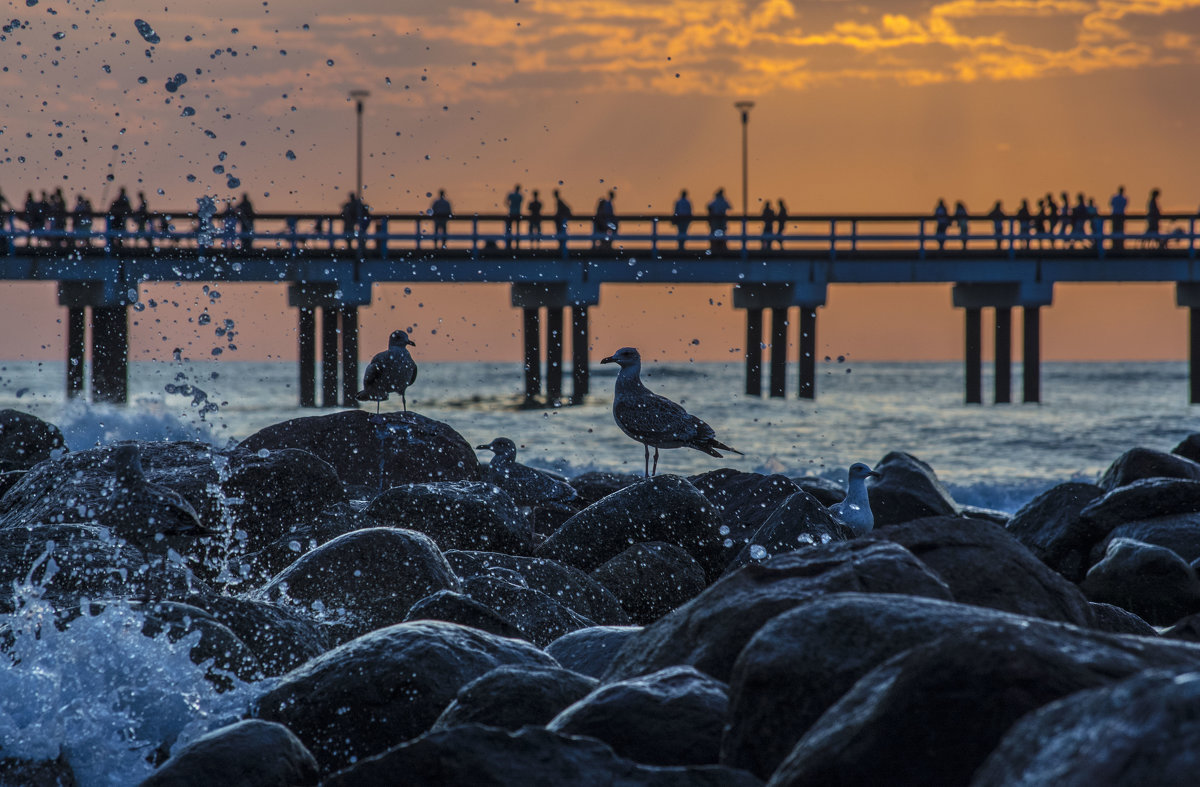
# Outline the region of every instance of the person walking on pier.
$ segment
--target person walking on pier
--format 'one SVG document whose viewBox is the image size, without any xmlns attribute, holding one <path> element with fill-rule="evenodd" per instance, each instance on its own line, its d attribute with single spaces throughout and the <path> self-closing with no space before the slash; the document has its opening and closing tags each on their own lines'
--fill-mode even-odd
<svg viewBox="0 0 1200 787">
<path fill-rule="evenodd" d="M 1068 192 L 1064 190 L 1061 194 L 1062 200 L 1061 214 L 1059 231 L 1062 238 L 1064 248 L 1068 246 L 1068 237 L 1072 230 L 1073 224 L 1073 213 Z"/>
<path fill-rule="evenodd" d="M 764 205 L 761 216 L 762 220 L 762 235 L 761 248 L 769 251 L 772 247 L 772 241 L 775 224 L 776 213 L 772 206 L 770 200 L 764 202 Z"/>
<path fill-rule="evenodd" d="M 679 250 L 684 250 L 688 229 L 693 217 L 692 205 L 689 199 L 687 189 L 682 189 L 679 198 L 675 201 L 672 220 L 677 229 L 678 245 Z"/>
<path fill-rule="evenodd" d="M 598 201 L 593 223 L 593 247 L 611 248 L 613 239 L 616 235 L 617 225 L 613 203 L 615 192 L 610 190 L 606 196 L 602 196 Z"/>
<path fill-rule="evenodd" d="M 132 212 L 132 207 L 125 187 L 121 186 L 117 196 L 109 207 L 107 215 L 107 228 L 110 238 L 111 249 L 122 249 L 124 235 L 126 230 L 128 220 Z"/>
<path fill-rule="evenodd" d="M 1103 230 L 1103 220 L 1100 218 L 1098 208 L 1094 198 L 1089 197 L 1087 201 L 1087 213 L 1089 229 L 1092 241 L 1093 248 L 1099 248 L 1102 242 Z"/>
<path fill-rule="evenodd" d="M 133 212 L 133 216 L 136 232 L 139 238 L 143 237 L 147 229 L 150 218 L 150 213 L 144 192 L 138 191 L 138 205 Z M 153 245 L 150 239 L 146 239 L 144 244 L 148 247 Z"/>
<path fill-rule="evenodd" d="M 431 205 L 430 214 L 433 218 L 434 229 L 433 236 L 434 246 L 438 247 L 440 241 L 440 248 L 446 248 L 448 233 L 448 221 L 452 216 L 452 207 L 445 195 L 445 189 L 440 189 L 437 197 Z"/>
<path fill-rule="evenodd" d="M 90 235 L 91 231 L 93 208 L 91 203 L 83 193 L 78 193 L 72 213 L 72 231 L 76 237 L 76 245 L 84 247 L 90 246 Z"/>
<path fill-rule="evenodd" d="M 1161 211 L 1158 200 L 1161 191 L 1156 188 L 1151 190 L 1146 211 L 1146 230 L 1144 244 L 1162 248 L 1165 244 L 1160 235 Z"/>
<path fill-rule="evenodd" d="M 784 245 L 784 238 L 786 227 L 789 217 L 787 209 L 783 198 L 778 198 L 778 208 L 776 214 L 777 226 L 778 228 L 776 233 L 779 249 L 783 251 Z"/>
<path fill-rule="evenodd" d="M 964 250 L 967 248 L 969 231 L 968 227 L 969 223 L 969 214 L 964 202 L 960 200 L 956 202 L 954 217 L 960 232 L 962 247 Z"/>
<path fill-rule="evenodd" d="M 1045 196 L 1046 221 L 1044 227 L 1044 233 L 1049 241 L 1050 248 L 1054 248 L 1054 237 L 1059 218 L 1058 207 L 1051 192 L 1047 192 Z"/>
<path fill-rule="evenodd" d="M 528 227 L 531 238 L 531 243 L 539 247 L 542 239 L 542 218 L 543 204 L 540 199 L 539 190 L 532 190 L 532 198 L 528 205 Z"/>
<path fill-rule="evenodd" d="M 1082 192 L 1077 194 L 1077 200 L 1071 211 L 1071 246 L 1073 247 L 1084 242 L 1089 216 L 1085 196 Z"/>
<path fill-rule="evenodd" d="M 555 207 L 554 218 L 556 235 L 559 241 L 559 245 L 560 249 L 565 248 L 567 240 L 567 226 L 569 221 L 572 217 L 572 212 L 569 206 L 562 197 L 559 190 L 556 189 L 552 192 L 556 202 Z"/>
<path fill-rule="evenodd" d="M 519 246 L 519 239 L 514 243 L 514 232 L 519 235 L 521 212 L 524 196 L 518 183 L 506 197 L 508 211 L 505 223 L 505 248 L 510 249 Z"/>
<path fill-rule="evenodd" d="M 254 207 L 247 193 L 243 192 L 241 199 L 236 209 L 240 225 L 240 231 L 243 235 L 243 246 L 248 248 L 251 244 L 251 237 L 254 231 L 254 225 L 256 216 Z"/>
<path fill-rule="evenodd" d="M 731 205 L 726 198 L 723 187 L 717 189 L 712 200 L 707 204 L 707 209 L 711 238 L 711 249 L 715 252 L 722 252 L 726 250 L 727 223 L 728 223 L 727 215 Z"/>
<path fill-rule="evenodd" d="M 356 193 L 350 192 L 346 201 L 343 205 L 341 211 L 341 215 L 343 227 L 343 238 L 346 244 L 347 249 L 353 248 L 353 239 L 360 209 L 360 203 Z M 331 226 L 330 230 L 331 236 L 334 231 Z"/>
<path fill-rule="evenodd" d="M 1032 230 L 1032 217 L 1028 201 L 1028 199 L 1022 199 L 1021 204 L 1016 215 L 1022 247 L 1026 249 L 1030 249 L 1030 241 L 1029 237 Z"/>
<path fill-rule="evenodd" d="M 933 214 L 935 222 L 935 233 L 939 251 L 944 249 L 948 229 L 950 222 L 949 213 L 944 199 L 939 199 L 936 206 Z"/>
<path fill-rule="evenodd" d="M 997 250 L 1002 249 L 1002 245 L 1004 233 L 1004 224 L 1006 215 L 1002 207 L 1002 201 L 997 200 L 988 215 L 993 225 L 993 234 L 995 237 L 995 245 Z"/>
<path fill-rule="evenodd" d="M 1112 196 L 1110 200 L 1111 226 L 1112 239 L 1111 248 L 1115 250 L 1124 249 L 1125 215 L 1128 204 L 1128 200 L 1125 194 L 1125 189 L 1123 185 L 1118 187 L 1117 193 Z"/>
</svg>

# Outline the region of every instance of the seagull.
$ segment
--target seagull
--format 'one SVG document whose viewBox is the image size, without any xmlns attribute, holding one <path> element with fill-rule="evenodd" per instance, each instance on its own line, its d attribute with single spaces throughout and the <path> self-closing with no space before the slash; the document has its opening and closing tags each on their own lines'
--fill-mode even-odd
<svg viewBox="0 0 1200 787">
<path fill-rule="evenodd" d="M 843 501 L 830 507 L 831 512 L 857 535 L 863 535 L 873 530 L 874 520 L 865 479 L 882 477 L 880 473 L 874 471 L 865 463 L 855 463 L 849 467 L 846 495 Z"/>
<path fill-rule="evenodd" d="M 487 477 L 489 481 L 506 492 L 518 506 L 549 508 L 573 513 L 575 509 L 569 504 L 578 498 L 578 492 L 567 483 L 545 472 L 517 463 L 516 459 L 517 447 L 510 438 L 498 437 L 488 444 L 476 446 L 478 450 L 492 450 L 496 456 L 489 461 Z"/>
<path fill-rule="evenodd" d="M 647 389 L 640 379 L 641 358 L 637 348 L 626 347 L 603 359 L 600 363 L 616 363 L 621 367 L 616 380 L 613 408 L 614 419 L 624 434 L 645 445 L 646 477 L 656 473 L 660 449 L 689 447 L 719 458 L 723 456 L 717 449 L 743 455 L 740 451 L 730 447 L 717 440 L 714 430 L 707 424 L 686 412 L 682 406 Z M 655 448 L 653 470 L 651 470 L 649 448 Z"/>
<path fill-rule="evenodd" d="M 169 488 L 149 481 L 145 478 L 137 444 L 122 444 L 115 448 L 112 458 L 115 471 L 115 482 L 113 492 L 105 507 L 98 515 L 99 524 L 106 526 L 116 535 L 143 548 L 154 550 L 162 547 L 161 543 L 166 537 L 183 536 L 190 538 L 214 534 L 203 526 L 193 506 L 179 493 Z"/>
<path fill-rule="evenodd" d="M 363 389 L 356 394 L 355 398 L 360 401 L 373 400 L 377 402 L 377 414 L 379 410 L 379 403 L 388 398 L 389 393 L 395 392 L 401 394 L 404 411 L 407 411 L 405 394 L 407 387 L 414 383 L 417 377 L 417 367 L 406 346 L 415 346 L 405 330 L 396 330 L 391 334 L 387 351 L 376 354 L 367 366 L 363 378 Z"/>
</svg>

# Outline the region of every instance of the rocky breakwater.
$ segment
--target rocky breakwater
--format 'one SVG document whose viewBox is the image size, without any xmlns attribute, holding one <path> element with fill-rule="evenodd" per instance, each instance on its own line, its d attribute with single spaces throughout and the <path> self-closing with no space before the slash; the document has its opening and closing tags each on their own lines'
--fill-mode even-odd
<svg viewBox="0 0 1200 787">
<path fill-rule="evenodd" d="M 469 443 L 450 428 L 411 413 L 374 420 L 357 412 L 278 424 L 227 452 L 192 443 L 139 444 L 146 479 L 180 494 L 194 509 L 205 531 L 168 558 L 114 532 L 112 448 L 52 453 L 25 469 L 0 500 L 0 577 L 8 585 L 33 579 L 64 629 L 119 603 L 139 614 L 145 636 L 192 637 L 191 656 L 221 689 L 247 698 L 236 718 L 183 742 L 154 740 L 144 756 L 157 767 L 144 783 L 388 785 L 609 783 L 659 785 L 1134 783 L 1190 783 L 1200 727 L 1200 579 L 1200 473 L 1191 439 L 1173 453 L 1131 449 L 1093 484 L 1060 484 L 1033 498 L 1011 518 L 958 505 L 926 464 L 908 454 L 890 453 L 874 467 L 883 476 L 869 490 L 878 526 L 857 539 L 828 510 L 838 491 L 817 481 L 722 470 L 689 479 L 670 475 L 647 479 L 590 474 L 577 480 L 583 508 L 542 535 L 503 491 L 481 480 Z M 34 760 L 10 755 L 0 740 L 0 782 L 71 778 L 72 750 Z M 1098 745 L 1093 730 L 1111 730 L 1118 743 Z M 51 555 L 58 571 L 39 573 Z"/>
</svg>

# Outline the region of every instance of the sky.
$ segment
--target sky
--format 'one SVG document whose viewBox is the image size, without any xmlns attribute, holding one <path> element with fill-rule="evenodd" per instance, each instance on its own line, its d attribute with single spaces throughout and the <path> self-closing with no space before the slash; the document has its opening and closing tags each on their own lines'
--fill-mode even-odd
<svg viewBox="0 0 1200 787">
<path fill-rule="evenodd" d="M 420 211 L 444 187 L 458 210 L 497 211 L 514 182 L 547 191 L 559 186 L 578 212 L 613 188 L 617 212 L 666 212 L 681 187 L 702 198 L 721 185 L 740 204 L 741 129 L 734 101 L 751 99 L 748 201 L 785 198 L 791 212 L 925 212 L 942 196 L 984 213 L 997 198 L 1009 206 L 1049 191 L 1087 192 L 1101 204 L 1123 183 L 1139 211 L 1151 187 L 1161 188 L 1164 209 L 1191 213 L 1200 205 L 1200 157 L 1193 139 L 1200 122 L 1200 0 L 980 0 L 864 2 L 833 0 L 320 0 L 302 3 L 220 0 L 191 4 L 134 0 L 9 0 L 0 32 L 0 189 L 11 200 L 58 186 L 102 204 L 122 185 L 147 194 L 152 208 L 190 210 L 199 196 L 230 198 L 247 191 L 260 211 L 334 210 L 355 185 L 354 109 L 347 92 L 368 89 L 364 122 L 365 198 L 377 211 Z M 1186 316 L 1169 285 L 1060 285 L 1043 318 L 1043 357 L 1049 360 L 1181 359 L 1186 356 Z M 819 352 L 862 359 L 951 360 L 962 355 L 962 315 L 951 307 L 949 286 L 833 286 L 818 319 Z M 521 323 L 504 286 L 376 285 L 374 304 L 361 312 L 364 357 L 396 327 L 412 327 L 427 359 L 519 360 Z M 727 361 L 744 343 L 743 315 L 731 309 L 728 287 L 606 287 L 592 315 L 593 361 L 624 344 L 640 344 L 648 357 Z M 177 345 L 199 358 L 222 342 L 196 320 L 203 311 L 239 326 L 238 359 L 295 358 L 294 318 L 278 285 L 223 285 L 216 301 L 196 286 L 144 286 L 141 300 L 159 305 L 134 315 L 133 358 L 167 358 Z M 0 283 L 0 358 L 61 358 L 63 317 L 51 285 Z"/>
</svg>

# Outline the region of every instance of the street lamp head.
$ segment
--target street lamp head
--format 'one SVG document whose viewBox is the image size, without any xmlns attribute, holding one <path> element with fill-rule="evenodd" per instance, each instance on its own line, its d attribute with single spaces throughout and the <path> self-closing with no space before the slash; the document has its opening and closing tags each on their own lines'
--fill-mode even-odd
<svg viewBox="0 0 1200 787">
<path fill-rule="evenodd" d="M 755 106 L 755 102 L 747 100 L 743 100 L 735 103 L 735 108 L 736 108 L 744 113 L 747 112 Z"/>
<path fill-rule="evenodd" d="M 357 89 L 349 91 L 350 98 L 360 101 L 364 99 L 370 95 L 369 91 L 362 89 Z"/>
</svg>

